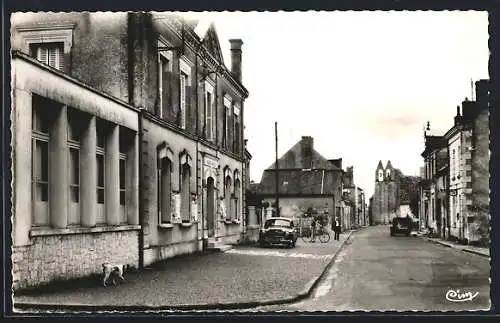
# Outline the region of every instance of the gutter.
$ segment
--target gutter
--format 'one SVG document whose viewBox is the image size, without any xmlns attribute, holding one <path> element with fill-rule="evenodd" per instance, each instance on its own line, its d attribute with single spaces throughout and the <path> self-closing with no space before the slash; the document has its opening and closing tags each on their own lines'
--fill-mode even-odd
<svg viewBox="0 0 500 323">
<path fill-rule="evenodd" d="M 139 142 L 138 146 L 139 156 L 139 168 L 138 172 L 139 180 L 139 201 L 138 205 L 139 209 L 139 223 L 140 227 L 139 236 L 139 269 L 144 269 L 144 204 L 143 200 L 144 184 L 143 178 L 144 174 L 142 164 L 143 166 L 143 135 L 144 137 L 143 128 L 143 112 L 142 108 L 139 112 Z"/>
</svg>

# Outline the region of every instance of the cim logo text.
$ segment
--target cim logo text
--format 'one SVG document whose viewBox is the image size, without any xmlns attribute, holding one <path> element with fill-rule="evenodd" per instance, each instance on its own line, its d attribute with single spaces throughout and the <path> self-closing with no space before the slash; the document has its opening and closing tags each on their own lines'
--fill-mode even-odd
<svg viewBox="0 0 500 323">
<path fill-rule="evenodd" d="M 480 293 L 476 292 L 475 293 L 469 292 L 461 292 L 461 291 L 457 289 L 458 290 L 448 290 L 446 294 L 446 298 L 448 301 L 455 302 L 460 302 L 471 301 Z"/>
</svg>

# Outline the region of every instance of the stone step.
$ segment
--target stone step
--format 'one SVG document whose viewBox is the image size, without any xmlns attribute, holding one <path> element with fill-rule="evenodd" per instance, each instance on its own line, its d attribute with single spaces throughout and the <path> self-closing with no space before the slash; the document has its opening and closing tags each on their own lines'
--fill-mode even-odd
<svg viewBox="0 0 500 323">
<path fill-rule="evenodd" d="M 219 242 L 209 242 L 207 245 L 207 251 L 217 251 L 224 252 L 233 248 L 233 246 L 231 245 L 223 244 Z"/>
</svg>

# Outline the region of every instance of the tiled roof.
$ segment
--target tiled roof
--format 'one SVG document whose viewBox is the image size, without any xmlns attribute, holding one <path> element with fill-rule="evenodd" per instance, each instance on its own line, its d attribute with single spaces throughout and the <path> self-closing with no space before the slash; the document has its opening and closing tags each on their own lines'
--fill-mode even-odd
<svg viewBox="0 0 500 323">
<path fill-rule="evenodd" d="M 278 170 L 279 193 L 284 195 L 288 194 L 293 195 L 302 195 L 338 194 L 339 192 L 341 176 L 341 172 L 336 170 L 321 170 L 317 169 L 309 170 L 300 170 Z M 273 169 L 264 171 L 258 190 L 258 194 L 276 194 L 276 181 L 275 172 Z"/>
<path fill-rule="evenodd" d="M 278 163 L 279 169 L 299 169 L 308 168 L 305 164 L 304 160 L 301 153 L 301 142 L 299 141 L 283 155 L 278 159 Z M 334 165 L 314 149 L 312 151 L 312 169 L 320 169 L 339 170 L 339 168 Z M 275 162 L 267 169 L 275 169 Z"/>
</svg>

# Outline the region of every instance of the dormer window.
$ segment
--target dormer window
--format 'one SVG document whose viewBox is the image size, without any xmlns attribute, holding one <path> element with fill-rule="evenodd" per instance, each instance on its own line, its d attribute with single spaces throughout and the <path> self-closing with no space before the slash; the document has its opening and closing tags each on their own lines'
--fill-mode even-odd
<svg viewBox="0 0 500 323">
<path fill-rule="evenodd" d="M 38 25 L 20 26 L 15 29 L 20 34 L 24 41 L 23 51 L 43 63 L 57 69 L 69 74 L 69 68 L 71 65 L 69 61 L 71 52 L 74 24 L 70 23 L 48 23 L 50 24 Z"/>
</svg>

